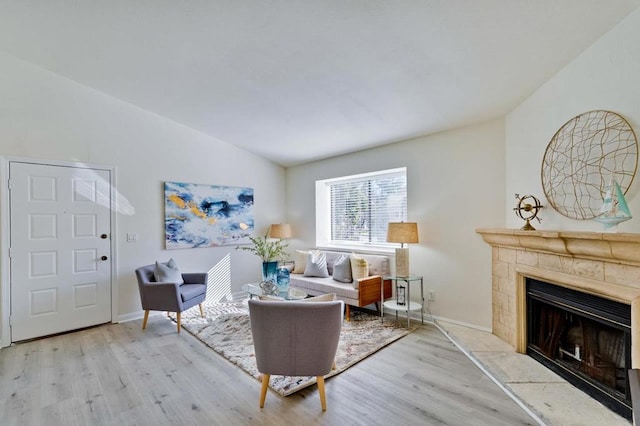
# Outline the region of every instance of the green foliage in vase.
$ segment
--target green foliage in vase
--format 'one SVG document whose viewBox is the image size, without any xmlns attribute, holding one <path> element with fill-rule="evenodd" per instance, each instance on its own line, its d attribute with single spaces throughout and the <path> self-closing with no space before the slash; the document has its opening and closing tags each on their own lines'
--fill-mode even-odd
<svg viewBox="0 0 640 426">
<path fill-rule="evenodd" d="M 264 236 L 251 236 L 248 238 L 252 241 L 252 246 L 237 246 L 236 249 L 249 251 L 261 258 L 265 262 L 284 260 L 288 246 L 288 243 L 281 239 L 272 239 L 268 238 L 268 229 Z"/>
</svg>

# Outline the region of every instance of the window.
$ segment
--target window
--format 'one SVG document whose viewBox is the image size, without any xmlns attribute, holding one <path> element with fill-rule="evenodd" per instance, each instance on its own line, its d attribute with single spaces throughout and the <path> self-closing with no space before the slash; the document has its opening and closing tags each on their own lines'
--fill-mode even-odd
<svg viewBox="0 0 640 426">
<path fill-rule="evenodd" d="M 406 168 L 394 169 L 319 181 L 316 181 L 316 237 L 318 246 L 338 247 L 375 248 L 389 248 L 397 246 L 386 242 L 387 222 L 407 221 L 407 193 Z"/>
</svg>

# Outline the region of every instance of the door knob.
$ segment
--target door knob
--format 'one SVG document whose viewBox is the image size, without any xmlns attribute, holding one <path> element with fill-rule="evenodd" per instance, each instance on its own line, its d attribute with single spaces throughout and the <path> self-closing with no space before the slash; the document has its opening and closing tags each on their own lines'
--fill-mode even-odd
<svg viewBox="0 0 640 426">
<path fill-rule="evenodd" d="M 101 260 L 104 261 L 108 260 L 108 257 L 107 256 L 103 256 L 102 255 Z"/>
<path fill-rule="evenodd" d="M 108 235 L 106 234 L 101 234 L 100 238 L 103 239 L 107 239 L 108 237 Z"/>
</svg>

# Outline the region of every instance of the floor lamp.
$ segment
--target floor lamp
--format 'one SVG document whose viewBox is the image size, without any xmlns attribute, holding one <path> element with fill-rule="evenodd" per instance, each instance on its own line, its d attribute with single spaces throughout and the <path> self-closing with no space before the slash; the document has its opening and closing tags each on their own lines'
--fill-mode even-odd
<svg viewBox="0 0 640 426">
<path fill-rule="evenodd" d="M 413 222 L 388 222 L 387 238 L 387 242 L 396 243 L 401 243 L 401 248 L 395 248 L 395 255 L 396 267 L 395 276 L 400 277 L 409 277 L 409 249 L 404 247 L 405 243 L 419 243 L 417 223 Z"/>
</svg>

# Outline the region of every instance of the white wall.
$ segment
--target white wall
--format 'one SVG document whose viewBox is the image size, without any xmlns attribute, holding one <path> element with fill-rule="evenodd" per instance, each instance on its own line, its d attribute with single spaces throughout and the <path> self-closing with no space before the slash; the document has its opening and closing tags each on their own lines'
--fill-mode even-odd
<svg viewBox="0 0 640 426">
<path fill-rule="evenodd" d="M 117 274 L 119 318 L 135 317 L 141 309 L 134 271 L 136 267 L 173 257 L 183 271 L 207 271 L 229 253 L 231 257 L 232 284 L 237 291 L 243 282 L 255 281 L 261 276 L 260 260 L 249 253 L 234 250 L 234 246 L 176 250 L 164 250 L 164 218 L 163 181 L 172 181 L 248 187 L 254 188 L 256 232 L 264 232 L 270 223 L 283 222 L 285 215 L 285 172 L 283 168 L 247 152 L 161 117 L 0 53 L 0 155 L 30 157 L 39 159 L 73 161 L 116 166 L 117 190 L 122 198 L 120 206 L 130 203 L 135 212 L 120 209 L 117 219 Z M 139 233 L 139 242 L 126 243 L 125 233 Z"/>
<path fill-rule="evenodd" d="M 577 115 L 591 110 L 602 109 L 616 112 L 627 119 L 636 132 L 640 129 L 640 9 L 629 16 L 585 51 L 505 118 L 506 150 L 506 211 L 515 206 L 514 193 L 526 194 L 533 193 L 547 206 L 541 211 L 542 223 L 533 225 L 540 230 L 570 230 L 602 232 L 604 226 L 591 220 L 579 221 L 563 217 L 549 205 L 542 188 L 540 173 L 543 156 L 547 145 L 555 133 L 564 123 Z M 619 232 L 640 232 L 640 180 L 637 176 L 625 197 L 635 218 L 619 225 Z M 510 212 L 507 216 L 507 227 L 514 228 L 522 227 L 522 221 Z"/>
<path fill-rule="evenodd" d="M 504 124 L 501 119 L 484 124 L 398 143 L 287 169 L 287 208 L 289 220 L 296 232 L 291 248 L 312 247 L 315 243 L 315 180 L 323 179 L 406 166 L 408 178 L 408 220 L 418 222 L 421 243 L 410 245 L 411 272 L 425 277 L 425 290 L 435 289 L 437 300 L 431 305 L 434 315 L 486 328 L 491 328 L 491 250 L 474 231 L 477 227 L 504 226 L 505 219 L 504 204 Z"/>
</svg>

